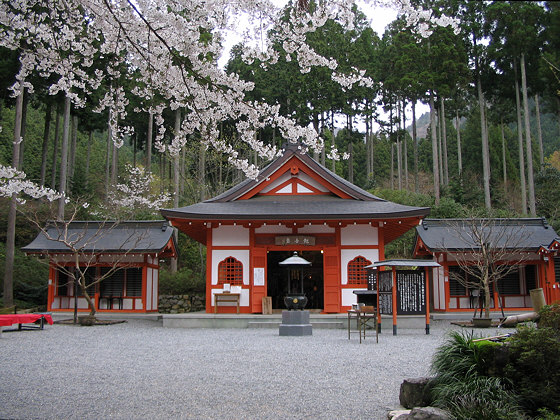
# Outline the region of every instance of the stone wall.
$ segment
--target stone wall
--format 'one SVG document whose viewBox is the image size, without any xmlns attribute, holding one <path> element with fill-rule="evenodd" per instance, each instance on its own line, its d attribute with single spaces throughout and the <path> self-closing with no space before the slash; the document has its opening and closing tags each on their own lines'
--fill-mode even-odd
<svg viewBox="0 0 560 420">
<path fill-rule="evenodd" d="M 192 312 L 202 311 L 205 310 L 205 295 L 161 295 L 159 298 L 159 313 L 168 313 L 172 314 Z"/>
</svg>

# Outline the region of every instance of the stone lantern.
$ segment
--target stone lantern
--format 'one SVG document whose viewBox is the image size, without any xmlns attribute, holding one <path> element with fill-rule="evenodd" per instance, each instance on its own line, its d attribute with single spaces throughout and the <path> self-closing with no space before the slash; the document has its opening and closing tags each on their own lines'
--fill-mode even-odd
<svg viewBox="0 0 560 420">
<path fill-rule="evenodd" d="M 282 311 L 282 322 L 279 328 L 279 332 L 280 336 L 297 336 L 312 335 L 312 326 L 309 320 L 309 311 L 304 310 L 307 300 L 304 291 L 304 280 L 303 269 L 312 263 L 304 259 L 295 252 L 292 256 L 279 263 L 280 266 L 287 268 L 288 274 L 288 294 L 284 297 L 284 302 L 288 310 Z M 295 290 L 299 290 L 299 292 L 292 292 L 292 286 L 295 286 Z"/>
</svg>

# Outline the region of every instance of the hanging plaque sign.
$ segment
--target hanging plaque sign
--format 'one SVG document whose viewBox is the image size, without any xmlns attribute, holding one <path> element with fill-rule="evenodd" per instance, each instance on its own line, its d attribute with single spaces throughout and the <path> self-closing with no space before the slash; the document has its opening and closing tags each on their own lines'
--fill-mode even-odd
<svg viewBox="0 0 560 420">
<path fill-rule="evenodd" d="M 275 236 L 275 245 L 284 246 L 289 245 L 293 245 L 314 246 L 315 244 L 315 237 L 311 236 L 295 235 L 286 235 L 282 236 Z"/>
</svg>

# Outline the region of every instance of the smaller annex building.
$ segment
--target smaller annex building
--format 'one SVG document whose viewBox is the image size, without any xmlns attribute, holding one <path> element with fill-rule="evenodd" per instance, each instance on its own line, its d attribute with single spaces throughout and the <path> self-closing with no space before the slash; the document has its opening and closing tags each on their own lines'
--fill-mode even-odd
<svg viewBox="0 0 560 420">
<path fill-rule="evenodd" d="M 302 289 L 308 299 L 307 308 L 328 313 L 343 313 L 358 301 L 354 290 L 366 290 L 368 285 L 365 267 L 385 258 L 385 245 L 420 223 L 429 212 L 430 208 L 405 206 L 381 199 L 361 189 L 330 171 L 294 145 L 285 148 L 283 154 L 262 170 L 256 180 L 248 179 L 216 197 L 190 206 L 160 210 L 172 225 L 206 246 L 206 312 L 236 312 L 237 303 L 221 302 L 216 309 L 216 295 L 221 299 L 225 290 L 239 296 L 239 308 L 241 313 L 261 313 L 263 297 L 270 297 L 273 309 L 284 309 L 284 296 Z M 306 269 L 302 280 L 287 277 L 294 275 L 278 264 L 296 253 L 312 264 Z"/>
<path fill-rule="evenodd" d="M 416 227 L 416 239 L 413 257 L 425 258 L 430 257 L 441 265 L 434 273 L 432 284 L 432 303 L 434 311 L 463 311 L 479 307 L 479 291 L 469 273 L 463 268 L 467 265 L 475 265 L 475 260 L 482 258 L 481 244 L 487 243 L 497 265 L 510 265 L 505 275 L 497 281 L 497 286 L 491 285 L 491 309 L 497 311 L 501 309 L 508 310 L 531 310 L 532 306 L 530 290 L 542 287 L 547 304 L 560 300 L 560 255 L 557 248 L 558 240 L 555 230 L 542 218 L 521 218 L 519 219 L 424 219 L 420 225 Z"/>
<path fill-rule="evenodd" d="M 106 278 L 88 288 L 88 294 L 93 298 L 98 312 L 124 311 L 129 312 L 158 312 L 159 260 L 163 258 L 176 256 L 176 246 L 172 228 L 167 221 L 128 221 L 124 222 L 98 221 L 76 221 L 68 223 L 51 222 L 30 244 L 21 249 L 27 254 L 48 257 L 50 267 L 48 285 L 48 311 L 65 311 L 72 310 L 77 299 L 78 310 L 85 311 L 89 310 L 88 304 L 79 287 L 75 287 L 73 276 L 69 275 L 76 265 L 76 258 L 82 269 L 86 269 L 86 282 L 91 284 L 114 268 L 118 268 Z"/>
</svg>

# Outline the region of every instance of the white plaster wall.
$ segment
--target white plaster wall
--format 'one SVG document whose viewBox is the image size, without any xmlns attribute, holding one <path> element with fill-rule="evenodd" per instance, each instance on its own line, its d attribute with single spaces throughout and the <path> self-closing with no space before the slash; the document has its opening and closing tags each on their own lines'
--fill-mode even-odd
<svg viewBox="0 0 560 420">
<path fill-rule="evenodd" d="M 358 224 L 347 226 L 341 229 L 341 245 L 378 245 L 378 228 L 372 226 L 368 224 Z"/>
<path fill-rule="evenodd" d="M 306 225 L 301 228 L 298 229 L 298 234 L 310 234 L 327 233 L 334 234 L 336 229 L 327 225 L 317 225 L 311 224 L 313 225 Z"/>
<path fill-rule="evenodd" d="M 225 225 L 216 227 L 212 231 L 212 246 L 249 246 L 249 229 L 242 226 Z"/>
<path fill-rule="evenodd" d="M 348 282 L 348 263 L 356 257 L 361 256 L 367 259 L 373 263 L 374 262 L 378 261 L 379 253 L 377 249 L 341 249 L 341 284 L 346 285 Z"/>
<path fill-rule="evenodd" d="M 152 300 L 152 296 L 153 284 L 152 286 L 153 278 L 153 269 L 148 267 L 147 270 L 147 274 L 146 295 L 146 300 L 147 304 L 146 306 L 146 310 L 151 310 L 152 308 L 151 304 Z"/>
<path fill-rule="evenodd" d="M 158 306 L 158 299 L 159 295 L 158 291 L 159 277 L 159 270 L 154 270 L 152 279 L 153 287 L 152 302 L 151 309 L 156 309 Z"/>
<path fill-rule="evenodd" d="M 506 295 L 505 300 L 505 306 L 506 308 L 510 307 L 524 307 L 524 298 L 521 296 L 507 297 Z"/>
<path fill-rule="evenodd" d="M 277 187 L 291 178 L 291 173 L 288 171 L 279 177 L 274 181 L 270 184 L 261 190 L 262 193 L 266 193 Z"/>
<path fill-rule="evenodd" d="M 142 299 L 140 298 L 141 299 L 136 299 L 136 303 L 135 308 L 138 310 L 142 310 L 143 308 Z"/>
<path fill-rule="evenodd" d="M 292 233 L 292 229 L 287 227 L 283 225 L 273 224 L 275 225 L 264 225 L 260 227 L 255 229 L 255 233 L 258 234 L 290 234 Z"/>
<path fill-rule="evenodd" d="M 322 192 L 328 192 L 329 190 L 324 186 L 310 176 L 302 172 L 299 172 L 298 177 L 301 180 Z"/>
<path fill-rule="evenodd" d="M 357 303 L 357 295 L 352 292 L 355 290 L 368 290 L 363 288 L 349 289 L 344 288 L 342 291 L 341 295 L 342 301 L 342 306 L 350 306 L 353 304 Z"/>
<path fill-rule="evenodd" d="M 52 309 L 59 309 L 60 307 L 60 298 L 58 297 L 54 297 L 52 304 Z"/>
<path fill-rule="evenodd" d="M 241 290 L 240 301 L 240 306 L 249 306 L 249 289 L 243 289 Z M 221 288 L 213 288 L 212 291 L 212 306 L 215 306 L 215 301 L 214 294 L 217 293 L 223 293 L 223 289 Z M 225 302 L 221 301 L 219 307 L 224 306 L 236 306 L 236 302 Z"/>
<path fill-rule="evenodd" d="M 243 267 L 243 285 L 249 285 L 249 250 L 212 250 L 212 270 L 211 285 L 217 285 L 218 281 L 218 266 L 220 262 L 229 257 L 235 258 L 242 263 Z"/>
<path fill-rule="evenodd" d="M 448 280 L 444 277 L 444 267 L 438 267 L 435 271 L 436 278 L 434 282 L 439 285 L 439 289 L 434 290 L 434 304 L 438 305 L 435 309 L 445 309 L 445 284 Z"/>
<path fill-rule="evenodd" d="M 123 301 L 123 309 L 126 310 L 132 310 L 133 308 L 133 299 L 128 299 L 124 298 Z M 118 308 L 118 306 L 117 306 L 114 308 Z"/>
</svg>

